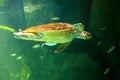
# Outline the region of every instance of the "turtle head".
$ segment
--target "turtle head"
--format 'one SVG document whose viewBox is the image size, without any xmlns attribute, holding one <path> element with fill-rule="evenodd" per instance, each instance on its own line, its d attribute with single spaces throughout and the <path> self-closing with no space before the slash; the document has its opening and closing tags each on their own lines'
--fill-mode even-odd
<svg viewBox="0 0 120 80">
<path fill-rule="evenodd" d="M 88 40 L 86 39 L 91 39 L 92 37 L 90 33 L 86 31 L 82 31 L 81 33 L 79 32 L 75 32 L 73 36 L 75 38 L 83 39 Z"/>
<path fill-rule="evenodd" d="M 75 30 L 73 34 L 74 39 L 75 38 L 86 39 L 91 39 L 92 37 L 90 33 L 84 30 L 84 25 L 81 23 L 76 23 L 78 24 L 74 24 L 73 26 Z"/>
</svg>

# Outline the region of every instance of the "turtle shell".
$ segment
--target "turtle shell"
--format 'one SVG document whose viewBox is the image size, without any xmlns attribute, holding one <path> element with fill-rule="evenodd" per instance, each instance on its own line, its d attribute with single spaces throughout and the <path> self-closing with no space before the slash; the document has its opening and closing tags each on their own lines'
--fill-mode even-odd
<svg viewBox="0 0 120 80">
<path fill-rule="evenodd" d="M 64 31 L 68 31 L 73 29 L 73 27 L 70 27 L 73 25 L 66 23 L 51 23 L 49 24 L 45 24 L 37 26 L 35 26 L 28 28 L 22 32 L 56 32 L 54 31 L 59 32 L 60 30 L 60 32 Z"/>
<path fill-rule="evenodd" d="M 31 27 L 26 29 L 27 30 L 25 30 L 21 32 L 29 33 L 33 33 L 39 36 L 40 36 L 40 41 L 43 41 L 47 43 L 62 43 L 71 42 L 73 39 L 71 32 L 72 32 L 74 28 L 73 28 L 71 24 L 63 23 L 53 23 L 49 24 L 46 24 L 38 26 Z"/>
</svg>

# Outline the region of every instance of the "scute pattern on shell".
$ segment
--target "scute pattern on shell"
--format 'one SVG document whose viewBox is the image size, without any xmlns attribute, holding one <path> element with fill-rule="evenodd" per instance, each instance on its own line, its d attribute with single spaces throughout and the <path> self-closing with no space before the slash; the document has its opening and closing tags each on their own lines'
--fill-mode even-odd
<svg viewBox="0 0 120 80">
<path fill-rule="evenodd" d="M 71 27 L 72 25 L 65 23 L 53 23 L 49 24 L 46 24 L 38 26 L 36 26 L 28 28 L 22 32 L 46 32 L 59 31 L 68 31 L 73 29 L 73 27 Z"/>
</svg>

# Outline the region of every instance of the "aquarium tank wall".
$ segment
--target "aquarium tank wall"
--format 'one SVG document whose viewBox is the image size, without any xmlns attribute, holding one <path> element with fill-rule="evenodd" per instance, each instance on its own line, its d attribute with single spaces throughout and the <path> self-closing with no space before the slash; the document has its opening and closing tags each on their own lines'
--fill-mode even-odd
<svg viewBox="0 0 120 80">
<path fill-rule="evenodd" d="M 120 80 L 120 43 L 120 9 L 119 0 L 0 0 L 0 80 Z M 77 23 L 81 23 L 85 26 L 80 28 L 81 34 L 84 28 L 88 32 L 89 32 L 92 37 L 87 40 L 74 38 L 69 45 L 62 45 L 62 49 L 67 48 L 58 54 L 53 51 L 58 48 L 60 44 L 56 45 L 52 44 L 46 45 L 41 41 L 27 40 L 17 39 L 14 37 L 14 33 L 17 32 L 28 34 L 22 31 L 29 28 L 29 27 L 46 24 L 55 23 L 59 23 L 57 22 L 63 23 L 67 23 L 73 26 L 73 25 Z M 68 30 L 70 29 L 66 28 L 68 31 L 65 31 L 65 29 L 59 30 L 55 30 L 59 35 L 54 37 L 56 37 L 62 41 L 66 40 L 67 38 L 62 39 L 58 37 L 64 33 L 63 36 L 68 37 L 65 33 L 70 34 Z M 28 32 L 32 35 L 36 35 L 40 39 L 46 37 L 42 34 L 40 34 L 33 29 L 31 30 L 34 32 Z M 55 40 L 53 36 L 52 35 L 53 39 L 53 43 Z M 50 25 L 46 28 L 51 27 Z M 50 31 L 52 34 L 52 29 Z M 68 38 L 73 38 L 72 36 Z M 84 36 L 84 34 L 80 35 Z M 61 46 L 59 49 L 61 50 Z M 62 26 L 65 27 L 67 26 Z"/>
</svg>

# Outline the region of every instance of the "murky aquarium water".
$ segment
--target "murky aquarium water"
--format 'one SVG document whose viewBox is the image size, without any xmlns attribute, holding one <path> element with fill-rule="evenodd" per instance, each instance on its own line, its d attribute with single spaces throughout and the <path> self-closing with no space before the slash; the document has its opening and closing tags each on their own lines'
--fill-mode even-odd
<svg viewBox="0 0 120 80">
<path fill-rule="evenodd" d="M 110 24 L 112 19 L 110 12 L 116 7 L 111 7 L 112 2 L 109 2 L 109 0 L 52 0 L 0 0 L 0 80 L 120 80 L 119 75 L 118 63 L 119 59 L 116 55 L 120 55 L 118 54 L 119 44 L 118 46 L 119 41 L 116 38 L 117 33 L 113 27 L 114 24 Z M 119 26 L 119 24 L 116 23 L 116 26 Z M 104 7 L 99 4 L 102 3 Z M 114 32 L 110 31 L 114 30 Z"/>
</svg>

